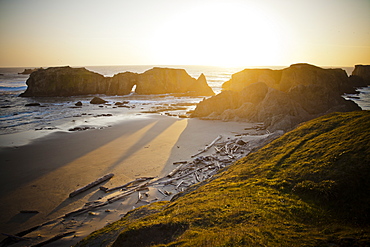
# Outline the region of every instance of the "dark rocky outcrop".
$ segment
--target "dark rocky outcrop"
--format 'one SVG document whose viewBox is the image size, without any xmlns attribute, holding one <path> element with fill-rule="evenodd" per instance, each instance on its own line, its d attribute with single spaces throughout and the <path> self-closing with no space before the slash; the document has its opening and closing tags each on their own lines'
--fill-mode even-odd
<svg viewBox="0 0 370 247">
<path fill-rule="evenodd" d="M 309 64 L 294 64 L 289 67 L 281 70 L 261 69 L 246 69 L 233 75 L 231 79 L 222 85 L 223 90 L 241 91 L 247 86 L 253 83 L 260 82 L 264 82 L 269 87 L 286 92 L 289 92 L 290 89 L 298 85 L 318 85 L 323 88 L 336 93 L 340 94 L 353 92 L 353 87 L 346 73 L 343 69 L 325 69 Z"/>
<path fill-rule="evenodd" d="M 28 97 L 70 96 L 77 95 L 99 94 L 114 95 L 128 95 L 136 84 L 136 93 L 141 94 L 166 94 L 171 93 L 198 96 L 209 96 L 214 95 L 213 91 L 208 85 L 205 76 L 202 74 L 198 79 L 192 78 L 184 69 L 154 68 L 141 74 L 129 72 L 121 73 L 117 74 L 112 77 L 105 77 L 97 73 L 89 71 L 84 68 L 72 68 L 68 66 L 66 67 L 57 67 L 45 69 L 41 69 L 32 73 L 27 81 L 28 89 L 19 96 Z"/>
<path fill-rule="evenodd" d="M 68 66 L 66 67 L 56 67 L 38 70 L 32 73 L 26 83 L 28 86 L 27 90 L 19 96 L 27 97 L 31 97 L 35 96 L 39 97 L 58 96 L 89 95 L 87 94 L 102 94 L 106 92 L 107 86 L 105 78 L 100 74 L 89 71 L 84 68 L 72 68 Z"/>
<path fill-rule="evenodd" d="M 353 102 L 345 99 L 340 96 L 344 92 L 349 90 L 349 81 L 347 76 L 343 74 L 342 70 L 333 69 L 327 70 L 306 64 L 291 65 L 290 67 L 281 71 L 281 76 L 280 78 L 277 71 L 269 70 L 244 70 L 230 80 L 224 88 L 236 89 L 224 91 L 218 95 L 204 100 L 198 104 L 191 117 L 200 117 L 208 119 L 214 119 L 259 122 L 264 122 L 265 126 L 271 131 L 280 129 L 284 130 L 288 130 L 300 123 L 327 113 L 338 111 L 342 112 L 358 110 L 362 110 L 359 106 Z M 243 84 L 247 86 L 240 90 Z M 246 78 L 249 74 L 253 78 Z M 259 82 L 253 82 L 256 80 L 262 80 Z"/>
<path fill-rule="evenodd" d="M 211 88 L 209 87 L 203 74 L 197 80 L 193 78 L 183 69 L 157 68 L 153 68 L 139 75 L 137 83 L 136 93 L 141 94 L 158 94 L 179 93 L 183 93 L 189 95 L 198 95 L 209 96 L 214 94 Z"/>
<path fill-rule="evenodd" d="M 369 85 L 370 85 L 370 65 L 355 65 L 355 68 L 350 77 L 350 80 L 353 86 L 358 87 L 365 87 Z"/>
</svg>

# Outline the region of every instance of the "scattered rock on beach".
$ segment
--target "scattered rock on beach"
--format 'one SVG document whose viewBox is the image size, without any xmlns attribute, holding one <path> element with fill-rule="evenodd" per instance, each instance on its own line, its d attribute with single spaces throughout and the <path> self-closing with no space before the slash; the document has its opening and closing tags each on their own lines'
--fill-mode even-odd
<svg viewBox="0 0 370 247">
<path fill-rule="evenodd" d="M 129 102 L 129 101 L 125 101 L 121 102 L 115 102 L 115 104 L 113 105 L 120 106 L 130 103 Z"/>
<path fill-rule="evenodd" d="M 107 102 L 107 101 L 104 100 L 98 97 L 94 97 L 90 102 L 90 104 L 103 104 Z"/>
<path fill-rule="evenodd" d="M 109 114 L 100 114 L 93 116 L 96 117 L 109 117 L 114 115 L 107 113 Z"/>
<path fill-rule="evenodd" d="M 77 127 L 71 128 L 67 131 L 80 131 L 92 129 L 95 129 L 95 127 L 84 126 L 82 127 Z"/>
<path fill-rule="evenodd" d="M 83 105 L 81 101 L 77 101 L 79 102 L 75 103 L 75 106 L 82 106 Z"/>
<path fill-rule="evenodd" d="M 25 106 L 41 106 L 41 104 L 39 103 L 27 103 L 29 104 L 25 104 Z"/>
</svg>

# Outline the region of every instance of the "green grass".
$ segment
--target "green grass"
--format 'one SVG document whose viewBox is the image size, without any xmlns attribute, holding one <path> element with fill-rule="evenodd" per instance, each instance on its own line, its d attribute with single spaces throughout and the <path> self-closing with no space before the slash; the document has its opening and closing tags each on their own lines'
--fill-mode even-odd
<svg viewBox="0 0 370 247">
<path fill-rule="evenodd" d="M 79 244 L 89 246 L 105 246 L 104 243 L 114 241 L 113 246 L 352 246 L 370 246 L 370 182 L 370 111 L 347 113 L 335 113 L 307 122 L 256 152 L 238 161 L 207 184 L 197 185 L 195 189 L 178 197 L 174 201 L 157 203 L 137 209 L 120 220 L 91 235 Z"/>
</svg>

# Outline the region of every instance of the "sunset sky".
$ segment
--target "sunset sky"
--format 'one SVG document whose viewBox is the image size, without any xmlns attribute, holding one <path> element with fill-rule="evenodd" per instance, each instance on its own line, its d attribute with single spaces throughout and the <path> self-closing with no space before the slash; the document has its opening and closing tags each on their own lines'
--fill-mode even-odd
<svg viewBox="0 0 370 247">
<path fill-rule="evenodd" d="M 352 66 L 356 64 L 370 64 L 370 0 L 203 0 L 31 0 L 0 0 L 0 67 L 47 66 L 69 65 L 74 66 L 103 65 L 205 65 L 228 66 L 260 66 L 277 65 L 284 66 L 294 63 L 305 62 L 321 66 Z"/>
</svg>

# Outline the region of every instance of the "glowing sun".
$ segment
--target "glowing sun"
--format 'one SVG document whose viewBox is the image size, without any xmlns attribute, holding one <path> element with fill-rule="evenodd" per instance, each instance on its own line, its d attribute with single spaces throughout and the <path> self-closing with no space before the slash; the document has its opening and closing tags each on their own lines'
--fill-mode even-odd
<svg viewBox="0 0 370 247">
<path fill-rule="evenodd" d="M 264 12 L 264 10 L 249 4 L 221 3 L 207 4 L 200 4 L 193 8 L 184 10 L 179 14 L 175 15 L 153 33 L 153 49 L 156 56 L 163 60 L 163 64 L 188 64 L 229 66 L 262 65 L 274 64 L 282 53 L 281 40 L 283 33 L 279 30 L 279 26 L 269 13 Z"/>
</svg>

